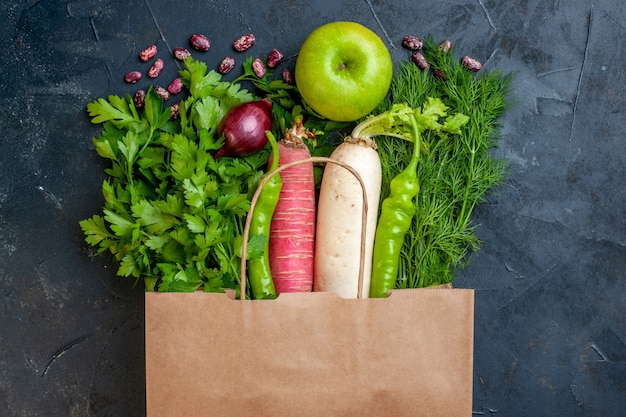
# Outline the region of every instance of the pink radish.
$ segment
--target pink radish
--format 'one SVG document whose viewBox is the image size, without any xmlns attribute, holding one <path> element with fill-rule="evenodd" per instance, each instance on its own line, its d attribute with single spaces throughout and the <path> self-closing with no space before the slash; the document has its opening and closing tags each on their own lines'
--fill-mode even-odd
<svg viewBox="0 0 626 417">
<path fill-rule="evenodd" d="M 269 244 L 270 268 L 277 293 L 292 292 L 312 292 L 315 239 L 314 241 L 315 229 L 316 208 L 313 163 L 302 163 L 285 169 L 281 174 L 283 184 L 271 222 Z M 284 138 L 278 142 L 279 152 L 279 166 L 295 161 L 305 159 L 311 156 L 302 138 L 313 136 L 303 127 L 302 120 L 298 119 L 286 133 Z"/>
</svg>

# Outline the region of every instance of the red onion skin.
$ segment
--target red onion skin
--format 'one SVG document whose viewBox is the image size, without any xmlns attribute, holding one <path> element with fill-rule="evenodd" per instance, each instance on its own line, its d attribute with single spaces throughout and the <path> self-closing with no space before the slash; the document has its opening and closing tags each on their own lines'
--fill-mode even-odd
<svg viewBox="0 0 626 417">
<path fill-rule="evenodd" d="M 216 160 L 222 156 L 229 157 L 241 157 L 250 155 L 262 149 L 268 142 L 266 132 L 272 129 L 272 102 L 266 98 L 256 101 L 243 103 L 236 106 L 229 110 L 220 122 L 218 126 L 217 133 L 219 137 L 224 136 L 224 145 L 218 150 L 214 156 Z"/>
</svg>

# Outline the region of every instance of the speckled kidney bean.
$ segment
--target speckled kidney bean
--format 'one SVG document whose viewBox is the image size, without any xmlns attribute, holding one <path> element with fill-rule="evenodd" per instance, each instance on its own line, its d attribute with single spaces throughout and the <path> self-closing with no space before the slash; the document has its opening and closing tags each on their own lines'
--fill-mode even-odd
<svg viewBox="0 0 626 417">
<path fill-rule="evenodd" d="M 135 106 L 137 110 L 142 110 L 144 106 L 146 93 L 145 90 L 140 89 L 139 91 L 138 89 L 134 95 L 133 100 Z"/>
<path fill-rule="evenodd" d="M 462 60 L 464 66 L 468 69 L 472 71 L 477 71 L 481 69 L 483 64 L 479 61 L 469 56 L 464 56 Z"/>
<path fill-rule="evenodd" d="M 446 52 L 447 52 L 451 51 L 452 47 L 452 42 L 449 40 L 445 40 L 441 42 L 438 47 L 441 51 Z"/>
<path fill-rule="evenodd" d="M 145 62 L 146 62 L 152 59 L 157 55 L 158 51 L 157 46 L 153 44 L 143 50 L 139 53 L 139 57 L 140 61 Z"/>
<path fill-rule="evenodd" d="M 412 61 L 421 69 L 426 69 L 430 67 L 430 65 L 427 61 L 425 57 L 421 53 L 417 51 L 413 51 L 411 55 Z"/>
<path fill-rule="evenodd" d="M 204 35 L 199 33 L 195 33 L 191 36 L 190 40 L 190 44 L 197 50 L 203 52 L 205 52 L 209 50 L 211 46 L 210 40 Z"/>
<path fill-rule="evenodd" d="M 133 84 L 139 81 L 142 77 L 142 73 L 139 71 L 131 71 L 127 73 L 126 73 L 124 78 L 125 82 L 129 83 L 133 83 Z"/>
<path fill-rule="evenodd" d="M 225 74 L 231 71 L 235 66 L 236 63 L 235 58 L 229 55 L 224 58 L 220 63 L 218 67 L 218 72 L 221 74 Z"/>
<path fill-rule="evenodd" d="M 191 56 L 191 52 L 187 49 L 183 47 L 175 47 L 173 50 L 173 54 L 176 60 L 183 61 L 190 56 Z"/>
<path fill-rule="evenodd" d="M 172 95 L 177 94 L 181 92 L 184 86 L 180 77 L 176 77 L 168 86 L 167 89 Z"/>
<path fill-rule="evenodd" d="M 265 76 L 266 72 L 266 68 L 263 62 L 260 58 L 255 58 L 252 63 L 252 68 L 255 74 L 258 78 L 262 78 Z"/>
<path fill-rule="evenodd" d="M 155 86 L 153 87 L 158 96 L 165 101 L 169 100 L 170 98 L 170 94 L 168 90 L 167 89 L 160 86 Z"/>
<path fill-rule="evenodd" d="M 418 50 L 422 49 L 423 45 L 423 40 L 415 36 L 409 35 L 408 35 L 404 37 L 403 42 L 403 46 L 408 49 L 413 50 Z"/>
<path fill-rule="evenodd" d="M 282 78 L 285 83 L 288 84 L 292 85 L 294 82 L 294 80 L 292 75 L 290 71 L 286 68 L 282 70 Z"/>
<path fill-rule="evenodd" d="M 174 103 L 170 108 L 171 113 L 169 119 L 171 120 L 175 120 L 179 118 L 179 103 Z"/>
<path fill-rule="evenodd" d="M 282 61 L 284 56 L 278 49 L 274 48 L 270 52 L 267 59 L 267 67 L 272 69 L 277 67 Z"/>
<path fill-rule="evenodd" d="M 233 47 L 236 51 L 241 52 L 245 51 L 251 48 L 254 44 L 256 40 L 255 36 L 251 33 L 242 36 L 238 39 L 233 42 Z"/>
<path fill-rule="evenodd" d="M 158 58 L 152 65 L 148 71 L 147 74 L 150 78 L 155 78 L 159 76 L 164 67 L 164 63 L 163 59 L 159 58 Z"/>
<path fill-rule="evenodd" d="M 444 81 L 447 79 L 446 75 L 440 70 L 438 69 L 434 69 L 432 70 L 434 75 L 441 80 Z"/>
</svg>

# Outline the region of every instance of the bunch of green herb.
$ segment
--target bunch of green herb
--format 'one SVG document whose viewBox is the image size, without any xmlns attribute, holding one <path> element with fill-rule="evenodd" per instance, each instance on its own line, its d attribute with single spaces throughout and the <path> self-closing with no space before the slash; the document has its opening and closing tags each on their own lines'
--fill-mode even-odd
<svg viewBox="0 0 626 417">
<path fill-rule="evenodd" d="M 452 282 L 457 271 L 467 265 L 471 254 L 480 248 L 480 242 L 475 232 L 476 225 L 472 220 L 472 212 L 493 188 L 504 180 L 506 173 L 506 161 L 496 159 L 490 149 L 496 145 L 499 138 L 499 118 L 507 107 L 511 77 L 498 71 L 472 73 L 454 57 L 453 52 L 440 50 L 431 39 L 426 39 L 423 53 L 433 69 L 439 70 L 439 76 L 432 71 L 424 71 L 411 62 L 401 64 L 393 80 L 389 97 L 377 111 L 385 111 L 395 103 L 405 103 L 414 108 L 419 108 L 428 97 L 439 98 L 451 111 L 467 115 L 470 119 L 458 135 L 425 131 L 422 138 L 424 150 L 418 168 L 418 175 L 421 188 L 416 199 L 416 212 L 414 221 L 405 238 L 402 249 L 397 284 L 397 288 L 417 288 Z M 383 166 L 383 185 L 381 199 L 389 194 L 388 183 L 411 160 L 413 144 L 402 140 L 386 137 L 376 141 Z"/>
<path fill-rule="evenodd" d="M 223 115 L 233 106 L 257 98 L 240 84 L 223 81 L 216 71 L 208 71 L 204 63 L 188 58 L 180 75 L 190 94 L 179 103 L 179 119 L 170 120 L 171 107 L 167 107 L 152 88 L 147 93 L 143 111 L 138 111 L 131 97 L 110 96 L 93 101 L 86 106 L 93 123 L 102 125 L 101 135 L 93 139 L 97 153 L 112 163 L 102 187 L 104 199 L 103 215 L 97 215 L 79 222 L 88 243 L 98 248 L 98 253 L 109 251 L 119 263 L 118 275 L 144 280 L 146 291 L 193 291 L 201 287 L 206 291 L 221 291 L 225 288 L 237 288 L 240 274 L 241 237 L 251 198 L 267 165 L 270 150 L 264 150 L 244 158 L 213 158 L 213 153 L 222 146 L 223 139 L 217 137 L 216 128 Z M 263 242 L 250 241 L 248 254 L 262 253 Z"/>
</svg>

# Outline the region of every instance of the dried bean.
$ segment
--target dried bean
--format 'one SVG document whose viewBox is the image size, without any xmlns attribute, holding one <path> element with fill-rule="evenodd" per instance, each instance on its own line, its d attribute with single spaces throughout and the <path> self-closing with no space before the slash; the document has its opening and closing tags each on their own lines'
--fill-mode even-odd
<svg viewBox="0 0 626 417">
<path fill-rule="evenodd" d="M 175 120 L 179 118 L 179 103 L 174 103 L 170 108 L 171 113 L 170 116 L 170 120 Z"/>
<path fill-rule="evenodd" d="M 282 70 L 282 78 L 285 83 L 288 84 L 292 85 L 294 82 L 293 76 L 289 70 L 285 68 L 285 69 Z"/>
<path fill-rule="evenodd" d="M 179 77 L 177 78 L 176 78 L 171 82 L 167 88 L 167 89 L 172 95 L 177 94 L 181 92 L 183 88 L 183 84 L 181 78 Z"/>
<path fill-rule="evenodd" d="M 260 58 L 255 58 L 252 63 L 252 68 L 255 74 L 258 78 L 262 78 L 265 76 L 266 72 L 266 68 L 264 64 Z"/>
<path fill-rule="evenodd" d="M 140 61 L 145 62 L 146 62 L 152 59 L 156 56 L 158 51 L 157 46 L 153 44 L 143 50 L 139 53 L 139 57 Z"/>
<path fill-rule="evenodd" d="M 408 49 L 413 50 L 418 50 L 422 49 L 423 45 L 423 40 L 415 36 L 409 35 L 408 35 L 404 37 L 403 42 L 403 46 Z"/>
<path fill-rule="evenodd" d="M 141 89 L 136 91 L 133 98 L 134 104 L 137 110 L 142 110 L 144 106 L 146 93 L 146 91 Z"/>
<path fill-rule="evenodd" d="M 284 56 L 278 49 L 274 48 L 270 52 L 267 59 L 267 67 L 271 68 L 275 68 L 281 63 Z"/>
<path fill-rule="evenodd" d="M 197 50 L 203 52 L 205 52 L 209 50 L 211 45 L 210 41 L 205 35 L 198 33 L 196 33 L 191 36 L 190 40 L 190 44 Z"/>
<path fill-rule="evenodd" d="M 170 96 L 170 94 L 168 90 L 160 86 L 154 86 L 154 89 L 157 94 L 161 99 L 165 101 L 169 100 Z"/>
<path fill-rule="evenodd" d="M 254 45 L 255 41 L 256 40 L 254 35 L 250 33 L 242 36 L 238 39 L 233 42 L 233 47 L 236 51 L 241 52 L 245 51 L 249 49 Z"/>
<path fill-rule="evenodd" d="M 417 51 L 413 51 L 411 55 L 412 61 L 421 69 L 426 69 L 430 67 L 430 65 L 427 61 L 425 57 L 421 53 Z"/>
<path fill-rule="evenodd" d="M 434 69 L 432 70 L 435 76 L 441 80 L 444 81 L 447 79 L 446 75 L 441 70 L 437 69 Z"/>
<path fill-rule="evenodd" d="M 164 67 L 164 63 L 163 59 L 159 58 L 154 62 L 148 71 L 147 74 L 150 78 L 155 78 L 159 76 Z"/>
<path fill-rule="evenodd" d="M 481 69 L 483 64 L 479 61 L 469 56 L 464 56 L 462 61 L 465 67 L 470 70 L 473 71 L 477 71 Z"/>
<path fill-rule="evenodd" d="M 449 40 L 445 40 L 441 42 L 438 47 L 441 51 L 446 52 L 447 52 L 451 51 L 452 47 L 452 42 Z"/>
<path fill-rule="evenodd" d="M 181 47 L 175 47 L 173 50 L 173 54 L 176 60 L 183 61 L 191 55 L 190 51 L 188 49 Z"/>
<path fill-rule="evenodd" d="M 222 74 L 225 74 L 232 70 L 235 66 L 235 59 L 231 56 L 226 56 L 221 62 L 219 66 L 218 67 L 218 72 Z"/>
<path fill-rule="evenodd" d="M 142 76 L 141 72 L 137 71 L 131 71 L 126 74 L 124 78 L 125 82 L 134 84 L 142 78 Z"/>
</svg>

